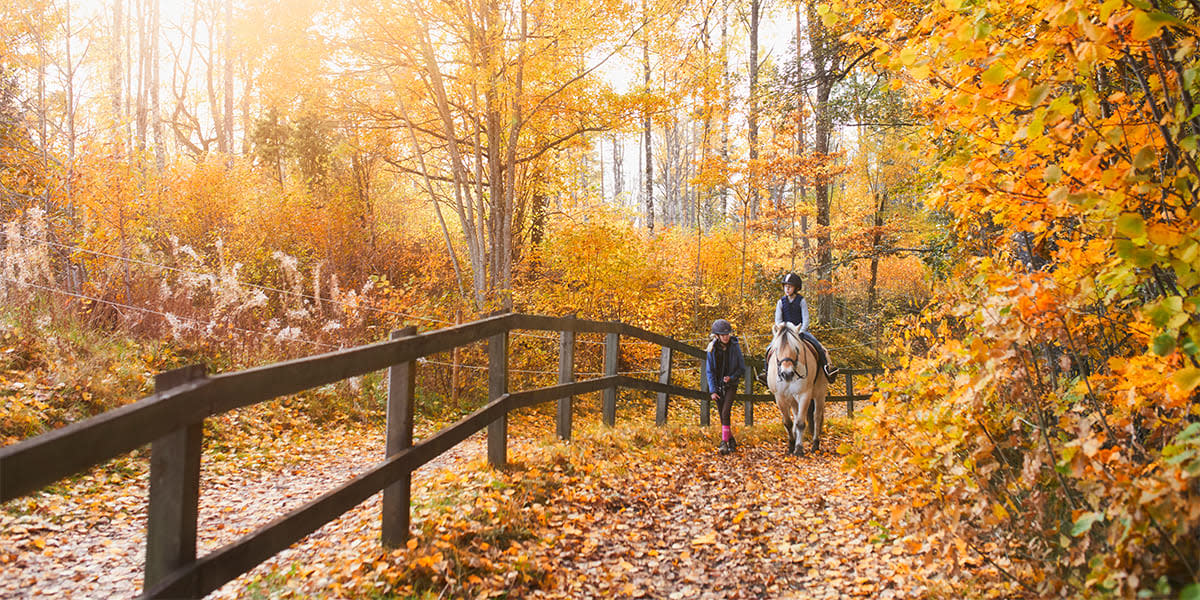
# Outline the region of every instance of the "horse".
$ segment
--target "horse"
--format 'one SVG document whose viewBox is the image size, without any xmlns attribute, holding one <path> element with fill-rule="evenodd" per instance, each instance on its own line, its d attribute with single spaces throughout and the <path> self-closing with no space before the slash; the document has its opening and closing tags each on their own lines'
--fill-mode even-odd
<svg viewBox="0 0 1200 600">
<path fill-rule="evenodd" d="M 787 453 L 804 456 L 803 435 L 808 430 L 814 453 L 819 449 L 829 382 L 819 368 L 817 354 L 809 344 L 803 341 L 796 326 L 789 323 L 775 323 L 767 367 L 767 384 L 770 391 L 774 394 L 782 417 L 783 425 L 789 436 Z"/>
</svg>

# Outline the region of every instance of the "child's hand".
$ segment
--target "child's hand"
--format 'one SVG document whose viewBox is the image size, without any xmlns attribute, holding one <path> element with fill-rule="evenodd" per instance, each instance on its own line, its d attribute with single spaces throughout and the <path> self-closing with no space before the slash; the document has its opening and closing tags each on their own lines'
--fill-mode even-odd
<svg viewBox="0 0 1200 600">
<path fill-rule="evenodd" d="M 723 381 L 727 383 L 730 381 L 730 377 L 729 376 L 725 376 L 723 379 Z"/>
<path fill-rule="evenodd" d="M 711 395 L 711 399 L 714 401 L 719 401 L 720 398 L 718 394 L 716 393 L 712 393 Z"/>
</svg>

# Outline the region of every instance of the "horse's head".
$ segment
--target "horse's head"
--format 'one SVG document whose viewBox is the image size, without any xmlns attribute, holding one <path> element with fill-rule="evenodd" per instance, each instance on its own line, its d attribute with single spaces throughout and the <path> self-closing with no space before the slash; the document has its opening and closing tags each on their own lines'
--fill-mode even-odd
<svg viewBox="0 0 1200 600">
<path fill-rule="evenodd" d="M 773 330 L 772 353 L 771 359 L 775 361 L 778 375 L 781 381 L 791 382 L 795 378 L 805 378 L 795 369 L 801 359 L 800 350 L 800 338 L 795 326 L 786 322 L 775 324 Z"/>
</svg>

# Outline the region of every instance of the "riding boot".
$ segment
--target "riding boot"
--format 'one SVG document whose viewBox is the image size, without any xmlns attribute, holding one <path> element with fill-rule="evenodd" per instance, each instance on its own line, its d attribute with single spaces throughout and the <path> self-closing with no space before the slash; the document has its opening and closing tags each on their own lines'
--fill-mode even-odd
<svg viewBox="0 0 1200 600">
<path fill-rule="evenodd" d="M 736 439 L 731 436 L 728 441 L 728 445 L 731 453 L 737 451 L 737 444 Z"/>
<path fill-rule="evenodd" d="M 760 383 L 765 386 L 767 385 L 767 374 L 765 370 L 758 372 L 756 376 L 756 380 Z"/>
<path fill-rule="evenodd" d="M 835 381 L 838 374 L 841 370 L 828 363 L 824 365 L 824 371 L 826 376 L 829 383 L 833 383 Z"/>
<path fill-rule="evenodd" d="M 731 451 L 730 445 L 728 441 L 723 440 L 719 445 L 718 449 L 718 453 L 722 455 L 728 455 Z"/>
</svg>

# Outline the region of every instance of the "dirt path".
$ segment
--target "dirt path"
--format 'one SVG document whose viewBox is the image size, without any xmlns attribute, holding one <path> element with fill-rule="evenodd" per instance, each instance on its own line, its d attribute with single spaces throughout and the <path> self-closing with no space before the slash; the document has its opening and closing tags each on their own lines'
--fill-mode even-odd
<svg viewBox="0 0 1200 600">
<path fill-rule="evenodd" d="M 922 595 L 927 571 L 922 555 L 930 549 L 911 540 L 892 540 L 878 524 L 887 508 L 839 468 L 840 458 L 829 451 L 803 458 L 783 456 L 781 443 L 758 443 L 729 456 L 720 456 L 706 447 L 696 453 L 693 460 L 672 467 L 668 473 L 633 468 L 630 475 L 576 499 L 577 513 L 597 515 L 585 528 L 565 523 L 550 555 L 555 568 L 570 574 L 540 596 L 557 598 L 602 597 L 705 598 L 779 598 L 914 597 Z"/>
<path fill-rule="evenodd" d="M 145 550 L 146 498 L 148 482 L 146 459 L 124 459 L 132 473 L 111 483 L 99 469 L 61 486 L 65 493 L 43 494 L 10 502 L 0 514 L 0 598 L 132 598 L 141 592 Z M 258 447 L 239 449 L 233 452 L 207 449 L 202 464 L 198 551 L 199 556 L 235 540 L 349 480 L 379 460 L 384 446 L 382 432 L 322 432 L 320 436 L 291 432 Z M 380 498 L 378 494 L 209 597 L 228 598 L 238 597 L 247 579 L 277 570 L 301 558 L 317 568 L 354 548 L 342 547 L 343 532 L 378 525 Z M 414 487 L 419 487 L 430 475 L 483 454 L 482 433 L 414 473 Z"/>
<path fill-rule="evenodd" d="M 840 457 L 829 450 L 803 458 L 785 456 L 773 427 L 745 437 L 737 454 L 717 456 L 708 432 L 688 428 L 670 438 L 648 427 L 642 433 L 603 434 L 564 445 L 545 439 L 513 440 L 510 455 L 525 466 L 526 474 L 485 473 L 483 478 L 525 478 L 537 469 L 563 483 L 546 507 L 542 525 L 520 547 L 548 576 L 523 588 L 501 572 L 481 595 L 510 594 L 552 598 L 888 598 L 922 596 L 930 579 L 947 579 L 930 565 L 931 547 L 917 539 L 894 539 L 885 528 L 891 506 L 840 469 Z M 103 474 L 94 473 L 69 484 L 67 494 L 47 494 L 9 504 L 0 515 L 0 598 L 74 597 L 81 598 L 133 597 L 140 592 L 144 549 L 146 475 L 143 462 L 121 484 L 101 486 Z M 265 447 L 206 453 L 202 484 L 199 553 L 209 552 L 322 494 L 377 461 L 383 444 L 381 432 L 282 436 Z M 379 546 L 379 499 L 377 495 L 209 597 L 237 598 L 261 591 L 268 595 L 333 596 L 368 594 L 384 577 L 371 574 L 384 560 L 394 566 L 414 559 L 402 551 L 390 554 Z M 446 490 L 421 487 L 479 465 L 485 449 L 482 434 L 414 474 L 414 496 L 437 497 Z M 448 571 L 444 591 L 458 596 L 452 574 Z M 546 467 L 567 464 L 568 477 Z M 842 440 L 830 435 L 825 448 L 834 448 Z"/>
</svg>

